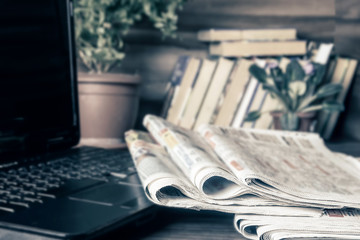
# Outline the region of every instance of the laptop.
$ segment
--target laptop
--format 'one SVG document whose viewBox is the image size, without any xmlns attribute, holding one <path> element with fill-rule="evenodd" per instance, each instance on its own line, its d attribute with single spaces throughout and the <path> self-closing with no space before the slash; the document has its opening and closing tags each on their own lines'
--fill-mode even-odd
<svg viewBox="0 0 360 240">
<path fill-rule="evenodd" d="M 72 239 L 77 238 L 83 239 L 96 237 L 118 228 L 143 223 L 153 218 L 156 208 L 146 198 L 127 150 L 94 148 L 77 146 L 80 138 L 74 38 L 72 0 L 1 0 L 0 5 L 0 233 L 4 229 L 47 237 Z"/>
</svg>

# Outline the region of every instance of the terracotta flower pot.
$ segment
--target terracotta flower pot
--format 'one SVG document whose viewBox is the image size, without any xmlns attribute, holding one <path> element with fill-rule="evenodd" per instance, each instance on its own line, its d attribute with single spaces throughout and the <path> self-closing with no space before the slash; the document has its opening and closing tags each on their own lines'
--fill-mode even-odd
<svg viewBox="0 0 360 240">
<path fill-rule="evenodd" d="M 316 117 L 316 112 L 309 112 L 301 113 L 302 112 L 298 113 L 297 114 L 300 120 L 300 122 L 299 126 L 298 131 L 303 131 L 307 132 L 310 131 L 310 128 L 313 122 Z"/>
<path fill-rule="evenodd" d="M 310 131 L 310 128 L 312 123 L 316 116 L 316 112 L 294 113 L 290 120 L 288 117 L 287 120 L 283 112 L 279 111 L 274 111 L 270 113 L 273 118 L 273 128 L 279 130 L 305 131 L 306 132 Z"/>
<path fill-rule="evenodd" d="M 123 141 L 124 136 L 124 132 L 133 127 L 136 119 L 139 101 L 139 88 L 140 78 L 138 75 L 120 74 L 113 74 L 109 73 L 99 74 L 79 73 L 78 78 L 79 99 L 80 117 L 81 135 L 82 139 L 111 139 Z"/>
</svg>

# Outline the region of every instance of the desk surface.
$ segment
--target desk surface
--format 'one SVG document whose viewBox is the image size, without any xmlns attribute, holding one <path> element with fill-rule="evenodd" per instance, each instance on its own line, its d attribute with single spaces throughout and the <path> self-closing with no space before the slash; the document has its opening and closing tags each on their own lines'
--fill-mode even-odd
<svg viewBox="0 0 360 240">
<path fill-rule="evenodd" d="M 192 213 L 185 213 L 176 215 L 179 219 L 164 226 L 164 227 L 153 233 L 150 233 L 142 238 L 139 239 L 144 240 L 155 240 L 176 239 L 180 239 L 213 240 L 217 240 L 244 239 L 235 229 L 233 222 L 233 214 L 222 215 L 218 214 L 206 214 L 199 212 Z"/>
<path fill-rule="evenodd" d="M 168 239 L 181 240 L 227 240 L 236 239 L 241 240 L 245 239 L 236 231 L 233 225 L 233 214 L 227 214 L 203 211 L 171 209 L 169 208 L 163 208 L 158 217 L 146 228 L 142 228 L 134 229 L 129 232 L 118 231 L 95 240 L 117 240 L 122 239 L 145 240 L 170 240 Z M 5 229 L 0 229 L 0 239 L 13 240 L 56 240 L 56 239 L 30 234 L 10 231 Z"/>
<path fill-rule="evenodd" d="M 101 239 L 125 239 L 148 240 L 183 239 L 209 240 L 238 239 L 244 239 L 235 229 L 233 223 L 233 214 L 228 214 L 205 211 L 199 211 L 176 209 L 166 208 L 162 208 L 157 218 L 146 228 L 135 229 L 136 235 L 133 233 L 130 234 L 121 232 L 112 233 L 112 237 L 100 238 Z M 360 158 L 360 142 L 343 142 L 341 143 L 331 143 L 327 145 L 334 151 L 337 151 L 347 153 Z M 2 229 L 0 232 L 0 239 L 17 240 L 50 240 L 50 238 L 20 233 L 15 233 Z"/>
<path fill-rule="evenodd" d="M 234 215 L 232 214 L 219 213 L 215 212 L 175 209 L 163 208 L 157 219 L 159 225 L 153 229 L 149 229 L 141 233 L 136 236 L 128 237 L 128 239 L 145 240 L 163 240 L 167 239 L 188 240 L 228 240 L 235 239 L 242 240 L 244 239 L 241 234 L 236 231 L 233 223 Z"/>
</svg>

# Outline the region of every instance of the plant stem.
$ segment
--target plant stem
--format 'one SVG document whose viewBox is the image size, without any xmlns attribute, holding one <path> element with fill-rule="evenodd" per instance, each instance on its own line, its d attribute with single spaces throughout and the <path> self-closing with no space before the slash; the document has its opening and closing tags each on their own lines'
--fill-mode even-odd
<svg viewBox="0 0 360 240">
<path fill-rule="evenodd" d="M 316 105 L 309 107 L 302 110 L 299 112 L 308 112 L 321 110 L 323 107 L 322 105 Z"/>
</svg>

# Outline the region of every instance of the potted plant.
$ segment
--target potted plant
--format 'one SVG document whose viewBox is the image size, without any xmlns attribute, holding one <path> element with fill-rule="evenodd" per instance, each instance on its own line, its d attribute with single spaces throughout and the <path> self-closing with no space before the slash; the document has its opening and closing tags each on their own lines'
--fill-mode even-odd
<svg viewBox="0 0 360 240">
<path fill-rule="evenodd" d="M 279 101 L 280 108 L 269 112 L 273 117 L 275 129 L 309 131 L 310 121 L 314 119 L 317 112 L 322 111 L 342 111 L 345 107 L 340 103 L 328 99 L 342 90 L 342 84 L 327 83 L 323 81 L 327 66 L 308 61 L 302 61 L 296 59 L 289 62 L 284 73 L 278 65 L 274 63 L 269 64 L 267 71 L 254 63 L 249 69 L 250 73 L 261 83 L 264 90 L 268 91 L 271 96 Z M 255 121 L 261 116 L 261 112 L 254 111 L 247 114 L 245 121 Z"/>
<path fill-rule="evenodd" d="M 164 37 L 175 37 L 177 18 L 177 10 L 181 9 L 185 0 L 77 0 L 74 7 L 75 21 L 75 36 L 79 66 L 85 68 L 85 72 L 79 72 L 79 99 L 81 128 L 82 138 L 92 138 L 123 139 L 123 133 L 134 125 L 138 106 L 138 86 L 141 78 L 135 74 L 112 73 L 113 69 L 120 65 L 125 56 L 123 38 L 134 24 L 141 21 L 150 21 L 156 29 L 160 31 Z"/>
</svg>

